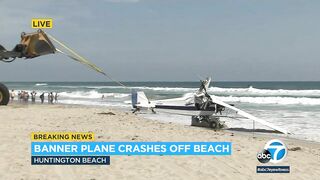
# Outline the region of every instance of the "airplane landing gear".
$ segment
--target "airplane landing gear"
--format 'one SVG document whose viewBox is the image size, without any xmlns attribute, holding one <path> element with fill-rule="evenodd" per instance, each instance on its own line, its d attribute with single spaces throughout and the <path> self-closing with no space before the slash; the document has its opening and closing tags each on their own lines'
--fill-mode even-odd
<svg viewBox="0 0 320 180">
<path fill-rule="evenodd" d="M 192 126 L 204 127 L 208 127 L 216 130 L 224 128 L 225 126 L 224 122 L 220 121 L 220 119 L 219 117 L 207 116 L 192 116 L 191 125 Z"/>
</svg>

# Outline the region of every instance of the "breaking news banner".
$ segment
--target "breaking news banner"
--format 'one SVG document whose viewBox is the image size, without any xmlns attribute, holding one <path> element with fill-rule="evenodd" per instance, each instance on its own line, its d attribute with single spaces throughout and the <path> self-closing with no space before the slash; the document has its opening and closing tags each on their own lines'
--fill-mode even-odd
<svg viewBox="0 0 320 180">
<path fill-rule="evenodd" d="M 232 151 L 232 146 L 231 142 L 94 142 L 94 133 L 60 132 L 35 132 L 31 134 L 31 164 L 34 165 L 110 165 L 110 156 L 115 155 L 129 155 L 142 156 L 155 155 L 162 156 L 166 155 L 170 156 L 181 155 L 212 155 L 216 156 L 231 155 Z"/>
</svg>

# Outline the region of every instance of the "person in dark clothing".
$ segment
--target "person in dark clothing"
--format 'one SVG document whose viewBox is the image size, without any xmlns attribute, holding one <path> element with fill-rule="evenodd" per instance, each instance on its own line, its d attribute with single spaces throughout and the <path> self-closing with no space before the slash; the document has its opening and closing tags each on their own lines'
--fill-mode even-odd
<svg viewBox="0 0 320 180">
<path fill-rule="evenodd" d="M 43 92 L 40 96 L 41 102 L 43 105 L 44 101 L 44 94 Z"/>
<path fill-rule="evenodd" d="M 59 102 L 58 101 L 58 98 L 59 96 L 57 92 L 56 92 L 54 96 L 55 103 Z"/>
<path fill-rule="evenodd" d="M 49 95 L 49 101 L 52 105 L 53 104 L 54 98 L 53 92 L 52 91 Z"/>
</svg>

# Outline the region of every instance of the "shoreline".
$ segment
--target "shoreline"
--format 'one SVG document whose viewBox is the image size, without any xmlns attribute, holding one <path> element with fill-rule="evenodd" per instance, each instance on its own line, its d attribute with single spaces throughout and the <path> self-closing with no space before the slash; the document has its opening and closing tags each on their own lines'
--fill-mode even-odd
<svg viewBox="0 0 320 180">
<path fill-rule="evenodd" d="M 254 129 L 256 130 L 260 130 L 265 131 L 267 132 L 262 132 L 256 131 L 252 132 L 253 129 L 239 128 L 226 128 L 228 129 L 216 130 L 218 131 L 222 131 L 234 133 L 238 133 L 242 135 L 248 136 L 248 137 L 252 135 L 252 137 L 257 136 L 264 137 L 281 138 L 289 140 L 299 141 L 307 143 L 312 143 L 319 144 L 320 146 L 320 142 L 316 141 L 293 137 L 290 135 L 285 135 L 281 133 L 276 132 L 272 130 L 264 129 Z M 69 107 L 74 108 L 72 107 L 91 108 L 105 108 L 110 110 L 119 111 L 125 113 L 131 113 L 131 111 L 127 111 L 128 109 L 124 107 L 109 106 L 101 105 L 92 105 L 74 104 L 56 103 L 50 104 L 46 102 L 42 104 L 39 102 L 32 103 L 32 102 L 25 103 L 16 101 L 12 102 L 11 103 L 10 101 L 9 106 L 13 105 L 22 106 L 34 106 L 32 105 L 41 106 L 62 106 L 67 108 Z M 159 119 L 155 119 L 142 116 L 144 115 L 142 114 L 135 114 L 138 116 L 145 119 L 152 121 L 156 121 L 164 123 L 169 123 L 167 124 L 173 123 L 178 125 L 185 126 L 185 124 L 174 122 L 167 121 Z M 215 131 L 215 130 L 208 128 L 204 127 L 200 127 L 192 126 L 198 128 L 203 128 L 209 130 Z M 191 127 L 191 121 L 190 123 L 189 127 L 190 125 Z"/>
</svg>

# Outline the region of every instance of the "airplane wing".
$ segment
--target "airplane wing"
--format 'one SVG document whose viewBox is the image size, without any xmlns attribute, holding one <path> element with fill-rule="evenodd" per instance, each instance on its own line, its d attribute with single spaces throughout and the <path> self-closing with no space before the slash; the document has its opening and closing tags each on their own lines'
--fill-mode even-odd
<svg viewBox="0 0 320 180">
<path fill-rule="evenodd" d="M 212 101 L 217 104 L 221 105 L 225 107 L 235 111 L 239 115 L 252 120 L 260 123 L 271 128 L 280 132 L 284 134 L 291 134 L 291 133 L 284 129 L 268 122 L 259 118 L 256 117 L 246 112 L 228 104 L 218 99 L 219 98 L 211 94 Z"/>
</svg>

